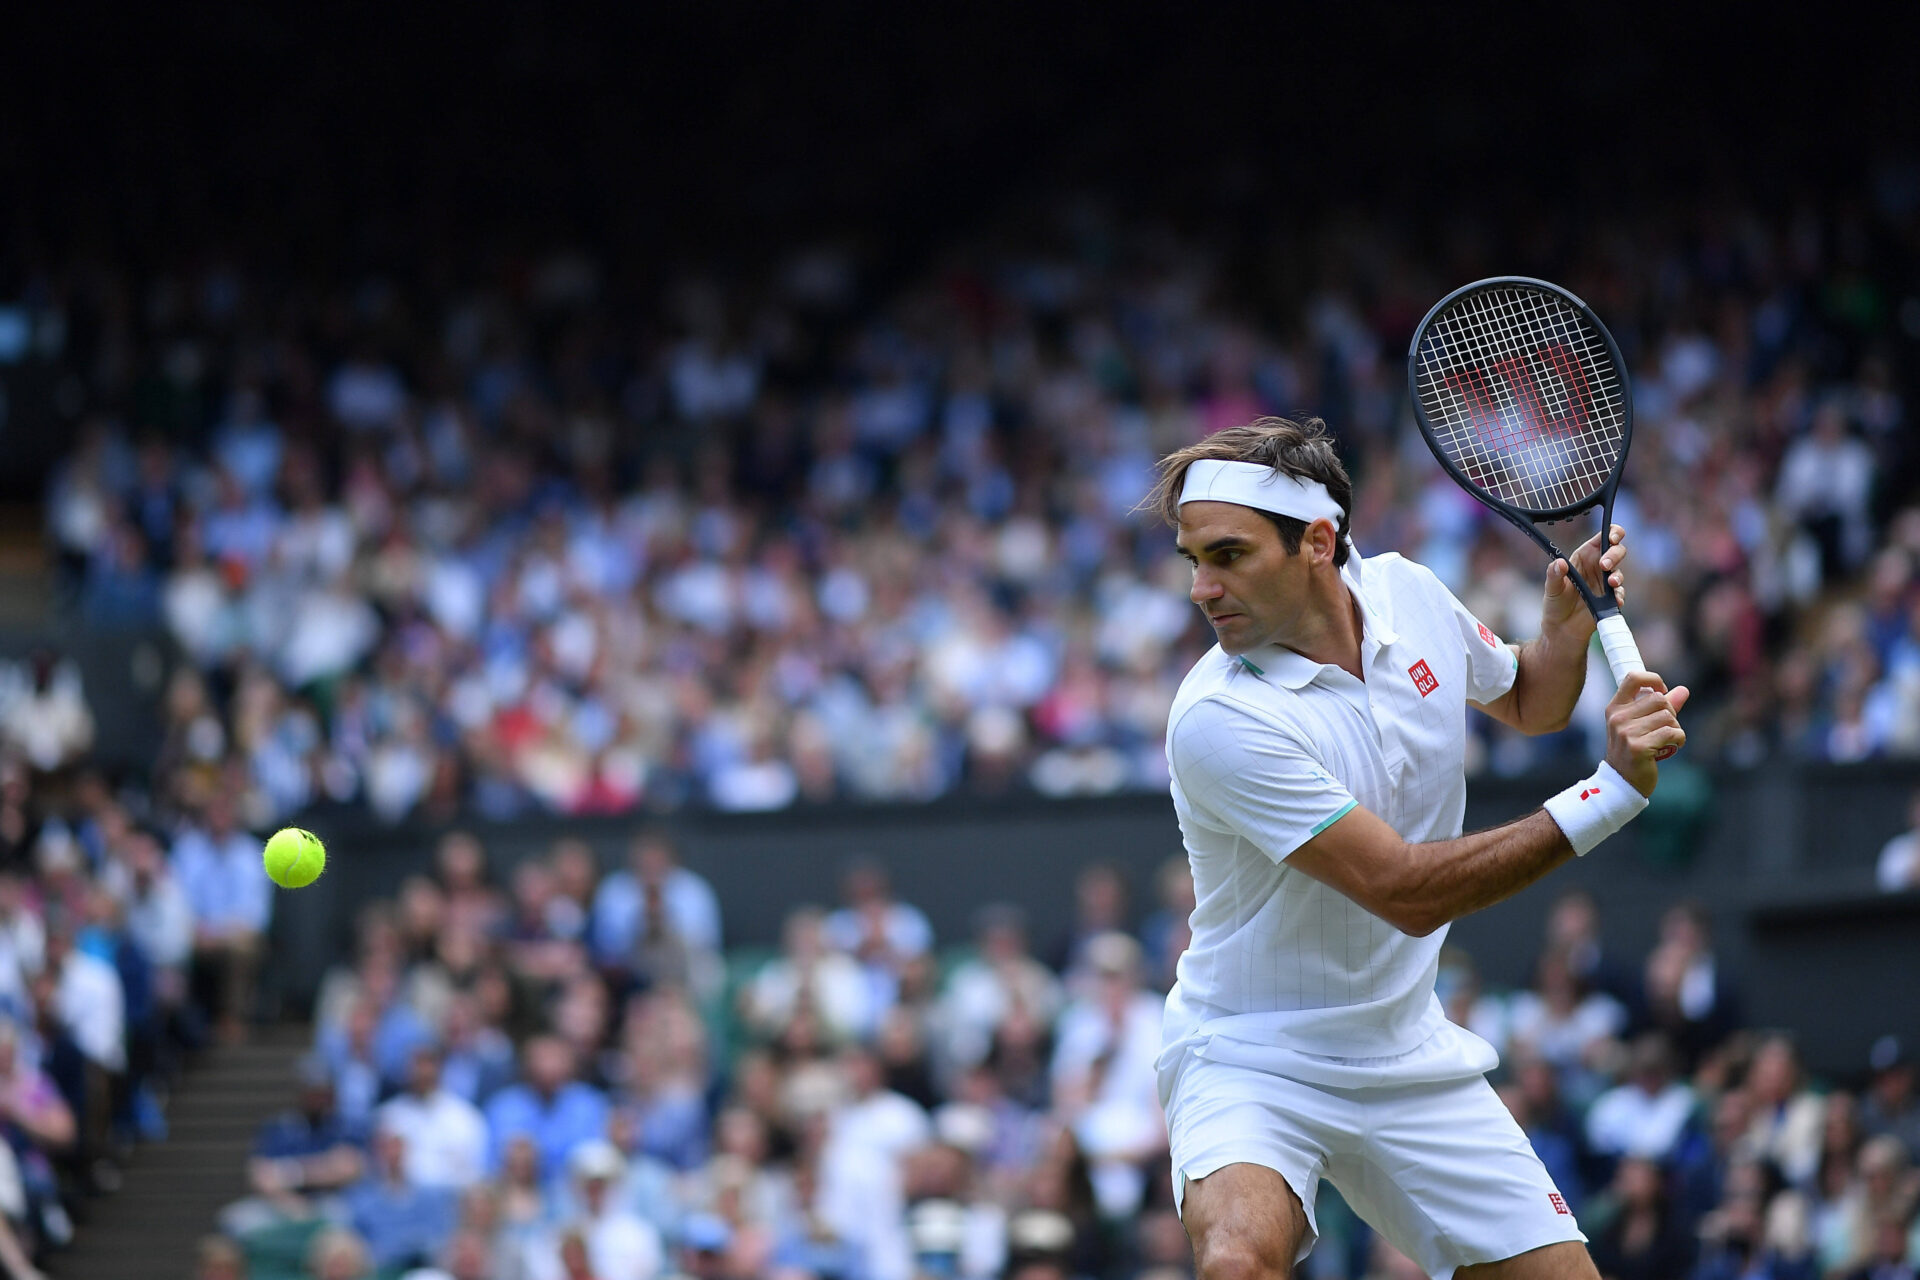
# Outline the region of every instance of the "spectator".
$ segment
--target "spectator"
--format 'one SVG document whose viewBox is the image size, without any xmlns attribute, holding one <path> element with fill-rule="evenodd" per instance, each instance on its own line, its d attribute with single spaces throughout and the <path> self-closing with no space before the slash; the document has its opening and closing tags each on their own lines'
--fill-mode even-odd
<svg viewBox="0 0 1920 1280">
<path fill-rule="evenodd" d="M 71 1064 L 67 1071 L 57 1071 L 61 1087 L 80 1124 L 78 1149 L 93 1183 L 109 1191 L 119 1187 L 119 1171 L 110 1157 L 112 1098 L 126 1067 L 125 1000 L 118 973 L 110 965 L 76 948 L 73 923 L 60 911 L 49 914 L 46 933 L 46 967 L 33 981 L 44 1033 L 56 1042 L 49 1060 L 60 1059 Z"/>
<path fill-rule="evenodd" d="M 1058 979 L 1028 953 L 1025 916 L 1014 906 L 998 905 L 983 909 L 979 917 L 975 956 L 954 967 L 941 1000 L 940 1022 L 946 1033 L 945 1055 L 955 1068 L 974 1067 L 986 1058 L 998 1026 L 1016 1005 L 1041 1022 L 1051 1023 L 1061 1007 L 1062 995 Z"/>
<path fill-rule="evenodd" d="M 511 1081 L 514 1069 L 513 1044 L 501 1029 L 486 1022 L 478 1000 L 467 992 L 458 992 L 448 1002 L 445 1029 L 445 1052 L 441 1072 L 443 1086 L 454 1095 L 481 1106 L 499 1089 Z"/>
<path fill-rule="evenodd" d="M 1876 881 L 1884 892 L 1897 892 L 1920 887 L 1920 790 L 1910 797 L 1909 829 L 1889 839 L 1879 853 L 1876 866 Z"/>
<path fill-rule="evenodd" d="M 83 695 L 78 668 L 71 661 L 61 662 L 48 652 L 35 653 L 29 663 L 26 686 L 0 701 L 0 746 L 23 757 L 34 769 L 46 774 L 78 761 L 94 742 L 94 720 Z"/>
<path fill-rule="evenodd" d="M 1127 927 L 1127 886 L 1118 870 L 1109 864 L 1095 862 L 1082 867 L 1074 881 L 1074 917 L 1069 930 L 1057 941 L 1048 957 L 1051 967 L 1072 982 L 1081 975 L 1083 967 L 1082 950 L 1091 939 L 1113 932 L 1124 932 Z"/>
<path fill-rule="evenodd" d="M 190 828 L 177 837 L 172 852 L 173 869 L 193 911 L 195 926 L 193 977 L 201 1005 L 217 1018 L 221 1037 L 230 1042 L 241 1039 L 254 1006 L 254 982 L 272 910 L 271 888 L 261 860 L 259 842 L 236 827 L 233 799 L 218 789 L 206 801 L 202 825 Z"/>
<path fill-rule="evenodd" d="M 1739 998 L 1716 960 L 1706 913 L 1696 902 L 1682 902 L 1668 909 L 1661 918 L 1660 943 L 1648 957 L 1644 970 L 1642 1017 L 1645 1024 L 1666 1031 L 1679 1054 L 1683 1069 L 1691 1070 L 1739 1024 Z"/>
<path fill-rule="evenodd" d="M 1861 1111 L 1861 1122 L 1868 1135 L 1890 1134 L 1902 1142 L 1911 1158 L 1920 1163 L 1920 1098 L 1915 1097 L 1915 1068 L 1898 1037 L 1888 1035 L 1876 1040 L 1870 1051 L 1871 1084 Z"/>
<path fill-rule="evenodd" d="M 602 964 L 630 972 L 641 981 L 681 981 L 703 995 L 712 993 L 721 939 L 719 900 L 706 880 L 680 864 L 676 846 L 660 831 L 642 831 L 629 846 L 629 869 L 614 872 L 601 882 L 592 905 L 592 932 L 595 955 Z"/>
<path fill-rule="evenodd" d="M 1810 1185 L 1818 1165 L 1824 1121 L 1824 1101 L 1802 1085 L 1798 1055 L 1790 1039 L 1776 1035 L 1762 1041 L 1754 1055 L 1747 1086 L 1755 1103 L 1755 1115 L 1747 1140 L 1748 1149 L 1757 1156 L 1773 1161 L 1790 1183 L 1801 1188 Z"/>
<path fill-rule="evenodd" d="M 461 1190 L 482 1179 L 487 1167 L 487 1126 L 480 1109 L 442 1086 L 443 1051 L 431 1044 L 418 1046 L 412 1052 L 407 1091 L 384 1104 L 376 1115 L 376 1127 L 401 1137 L 406 1148 L 406 1180 L 416 1188 Z"/>
<path fill-rule="evenodd" d="M 561 1227 L 550 1258 L 535 1252 L 528 1259 L 534 1277 L 571 1275 L 564 1266 L 567 1239 L 571 1236 L 582 1242 L 593 1280 L 651 1280 L 662 1270 L 663 1246 L 655 1227 L 623 1204 L 615 1193 L 625 1176 L 627 1166 L 616 1148 L 602 1139 L 585 1141 L 572 1151 L 567 1166 L 578 1197 L 578 1212 Z"/>
<path fill-rule="evenodd" d="M 1142 924 L 1140 936 L 1147 956 L 1146 962 L 1150 983 L 1156 990 L 1169 991 L 1177 977 L 1177 963 L 1191 941 L 1190 918 L 1196 906 L 1191 865 L 1183 855 L 1163 862 L 1155 877 L 1159 906 Z"/>
<path fill-rule="evenodd" d="M 1542 1057 L 1563 1073 L 1586 1068 L 1594 1047 L 1620 1034 L 1627 1027 L 1628 1012 L 1615 1000 L 1601 992 L 1583 989 L 1574 975 L 1567 955 L 1549 951 L 1538 960 L 1534 988 L 1517 994 L 1509 1004 L 1510 1034 L 1513 1042 Z"/>
<path fill-rule="evenodd" d="M 1587 1115 L 1586 1130 L 1591 1149 L 1605 1157 L 1631 1157 L 1663 1165 L 1676 1151 L 1685 1129 L 1694 1116 L 1696 1103 L 1693 1089 L 1675 1079 L 1672 1049 L 1661 1033 L 1649 1032 L 1635 1038 L 1631 1046 L 1627 1080 L 1597 1097 Z"/>
<path fill-rule="evenodd" d="M 823 935 L 829 946 L 858 960 L 889 995 L 907 961 L 926 954 L 933 945 L 933 930 L 922 911 L 893 897 L 887 873 L 878 863 L 863 861 L 852 866 L 842 880 L 846 905 L 830 914 L 823 924 Z"/>
<path fill-rule="evenodd" d="M 824 931 L 824 916 L 817 908 L 803 907 L 789 915 L 783 927 L 783 955 L 765 965 L 741 992 L 741 1014 L 749 1026 L 764 1039 L 778 1038 L 802 1012 L 818 1020 L 827 1034 L 838 1041 L 862 1037 L 870 1031 L 878 1019 L 873 992 L 856 962 L 842 952 L 831 949 Z"/>
<path fill-rule="evenodd" d="M 313 1237 L 307 1252 L 307 1275 L 314 1280 L 371 1280 L 375 1267 L 367 1243 L 351 1229 L 336 1225 L 324 1228 Z"/>
<path fill-rule="evenodd" d="M 359 1180 L 366 1169 L 359 1136 L 343 1121 L 336 1108 L 332 1078 L 319 1060 L 308 1057 L 299 1064 L 297 1106 L 266 1121 L 258 1134 L 246 1173 L 251 1195 L 222 1211 L 221 1225 L 230 1235 L 241 1236 L 276 1222 L 311 1218 L 319 1200 L 337 1193 Z"/>
<path fill-rule="evenodd" d="M 607 1127 L 607 1101 L 600 1091 L 578 1080 L 574 1050 L 557 1037 L 545 1035 L 528 1040 L 521 1057 L 521 1080 L 496 1092 L 484 1108 L 491 1144 L 489 1164 L 492 1169 L 501 1169 L 507 1147 L 516 1137 L 529 1136 L 550 1178 L 566 1168 L 567 1153 L 580 1143 L 603 1138 Z"/>
<path fill-rule="evenodd" d="M 247 1280 L 246 1255 L 233 1240 L 221 1235 L 209 1235 L 202 1238 L 196 1246 L 194 1280 Z"/>
<path fill-rule="evenodd" d="M 1905 1227 L 1920 1196 L 1920 1178 L 1916 1178 L 1905 1149 L 1897 1139 L 1885 1135 L 1868 1140 L 1859 1153 L 1856 1182 L 1846 1191 L 1827 1220 L 1820 1241 L 1820 1260 L 1825 1274 L 1848 1274 L 1857 1271 L 1877 1276 L 1877 1268 L 1887 1263 L 1884 1235 L 1888 1223 L 1899 1225 L 1901 1243 L 1892 1260 L 1897 1261 L 1905 1254 Z"/>
<path fill-rule="evenodd" d="M 1122 1219 L 1138 1209 L 1145 1184 L 1143 1172 L 1146 1161 L 1165 1147 L 1165 1128 L 1159 1106 L 1156 1069 L 1163 1001 L 1139 986 L 1140 947 L 1130 936 L 1115 932 L 1091 938 L 1082 950 L 1083 960 L 1098 985 L 1070 1005 L 1062 1015 L 1051 1071 L 1056 1108 L 1069 1125 L 1091 1165 L 1094 1189 L 1103 1215 Z"/>
<path fill-rule="evenodd" d="M 1603 1275 L 1616 1280 L 1658 1280 L 1685 1275 L 1693 1264 L 1694 1244 L 1677 1224 L 1664 1192 L 1661 1169 L 1654 1160 L 1630 1155 L 1620 1161 L 1613 1185 L 1617 1208 L 1605 1227 L 1593 1239 L 1591 1249 L 1595 1265 Z"/>
<path fill-rule="evenodd" d="M 375 1129 L 366 1175 L 343 1194 L 345 1218 L 363 1241 L 374 1269 L 421 1264 L 431 1260 L 453 1232 L 458 1199 L 449 1188 L 417 1186 L 407 1178 L 408 1153 L 405 1137 L 384 1125 Z"/>
</svg>

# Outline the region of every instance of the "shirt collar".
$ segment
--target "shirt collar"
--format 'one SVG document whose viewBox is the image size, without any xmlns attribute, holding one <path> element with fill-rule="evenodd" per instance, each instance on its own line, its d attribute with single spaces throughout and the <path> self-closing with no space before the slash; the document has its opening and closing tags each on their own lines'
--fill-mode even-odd
<svg viewBox="0 0 1920 1280">
<path fill-rule="evenodd" d="M 1290 649 L 1276 645 L 1265 645 L 1239 657 L 1240 664 L 1257 676 L 1296 690 L 1311 682 L 1323 666 Z M 1361 609 L 1366 636 L 1382 647 L 1395 643 L 1399 638 L 1389 625 L 1383 612 L 1362 587 L 1362 562 L 1359 553 L 1350 543 L 1348 562 L 1341 570 L 1341 576 Z"/>
</svg>

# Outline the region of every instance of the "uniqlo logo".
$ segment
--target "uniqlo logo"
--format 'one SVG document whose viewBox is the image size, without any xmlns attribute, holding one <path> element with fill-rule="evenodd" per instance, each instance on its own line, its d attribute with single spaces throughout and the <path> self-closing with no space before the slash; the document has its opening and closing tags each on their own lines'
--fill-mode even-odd
<svg viewBox="0 0 1920 1280">
<path fill-rule="evenodd" d="M 1556 1192 L 1548 1193 L 1548 1199 L 1553 1206 L 1557 1214 L 1571 1216 L 1571 1212 L 1561 1195 Z"/>
<path fill-rule="evenodd" d="M 1483 623 L 1476 623 L 1479 633 L 1483 640 L 1491 647 L 1498 647 L 1499 642 L 1495 634 Z"/>
<path fill-rule="evenodd" d="M 1425 659 L 1418 661 L 1408 669 L 1417 689 L 1424 697 L 1431 694 L 1439 686 Z"/>
</svg>

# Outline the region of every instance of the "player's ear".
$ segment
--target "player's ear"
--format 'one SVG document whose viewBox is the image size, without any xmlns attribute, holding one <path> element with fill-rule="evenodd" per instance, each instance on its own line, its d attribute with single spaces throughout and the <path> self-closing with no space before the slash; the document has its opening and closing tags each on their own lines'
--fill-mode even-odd
<svg viewBox="0 0 1920 1280">
<path fill-rule="evenodd" d="M 1310 557 L 1314 563 L 1323 562 L 1332 563 L 1339 539 L 1337 528 L 1333 521 L 1324 517 L 1313 521 L 1307 527 L 1303 541 L 1303 549 L 1311 553 Z"/>
</svg>

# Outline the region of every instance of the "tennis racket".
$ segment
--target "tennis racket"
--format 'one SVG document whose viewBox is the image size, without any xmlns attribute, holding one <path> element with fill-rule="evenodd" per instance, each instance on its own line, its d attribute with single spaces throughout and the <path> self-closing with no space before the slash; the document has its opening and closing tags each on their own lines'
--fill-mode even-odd
<svg viewBox="0 0 1920 1280">
<path fill-rule="evenodd" d="M 1570 578 L 1592 614 L 1615 683 L 1645 667 L 1627 623 L 1605 581 L 1591 586 L 1538 525 L 1569 520 L 1599 505 L 1603 535 L 1611 526 L 1614 502 L 1632 436 L 1633 418 L 1627 374 L 1617 344 L 1588 306 L 1566 289 L 1529 277 L 1498 277 L 1469 284 L 1444 297 L 1420 322 L 1409 348 L 1409 380 L 1418 428 L 1445 471 L 1477 500 L 1518 528 L 1554 558 L 1568 560 Z"/>
</svg>

